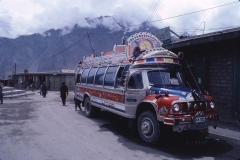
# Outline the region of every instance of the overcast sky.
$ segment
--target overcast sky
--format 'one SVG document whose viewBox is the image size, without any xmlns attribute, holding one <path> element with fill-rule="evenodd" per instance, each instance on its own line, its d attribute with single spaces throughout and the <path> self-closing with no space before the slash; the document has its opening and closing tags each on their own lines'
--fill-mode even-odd
<svg viewBox="0 0 240 160">
<path fill-rule="evenodd" d="M 80 26 L 94 27 L 87 24 L 84 18 L 95 18 L 101 16 L 113 16 L 117 21 L 130 25 L 138 25 L 145 21 L 156 21 L 151 24 L 159 28 L 170 26 L 171 29 L 179 34 L 186 32 L 190 34 L 199 34 L 221 30 L 234 27 L 240 27 L 240 4 L 239 0 L 170 0 L 89 0 L 0 0 L 0 37 L 15 38 L 20 35 L 29 35 L 35 33 L 42 33 L 47 30 L 54 28 L 54 29 L 65 28 L 67 27 L 71 29 L 76 23 Z M 189 14 L 188 13 L 197 12 L 193 14 Z M 180 15 L 188 14 L 189 15 L 181 16 Z M 106 21 L 105 25 L 109 25 Z"/>
</svg>

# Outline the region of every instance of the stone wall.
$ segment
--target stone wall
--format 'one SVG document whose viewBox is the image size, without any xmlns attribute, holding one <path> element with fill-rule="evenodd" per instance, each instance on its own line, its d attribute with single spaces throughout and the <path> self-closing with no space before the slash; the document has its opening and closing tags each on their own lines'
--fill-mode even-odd
<svg viewBox="0 0 240 160">
<path fill-rule="evenodd" d="M 233 118 L 232 119 L 233 106 L 232 102 L 233 84 L 233 58 L 232 54 L 219 54 L 217 55 L 210 55 L 208 58 L 208 73 L 207 71 L 208 79 L 208 88 L 210 95 L 214 97 L 217 109 L 220 113 L 221 120 L 227 121 L 231 121 Z"/>
</svg>

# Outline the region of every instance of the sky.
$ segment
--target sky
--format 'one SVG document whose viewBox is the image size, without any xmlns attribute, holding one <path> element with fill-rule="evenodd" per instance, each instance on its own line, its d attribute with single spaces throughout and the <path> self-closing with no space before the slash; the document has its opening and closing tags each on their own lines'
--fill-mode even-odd
<svg viewBox="0 0 240 160">
<path fill-rule="evenodd" d="M 39 33 L 41 34 L 50 29 L 61 29 L 69 31 L 76 25 L 83 27 L 96 27 L 93 25 L 89 25 L 85 19 L 86 18 L 94 19 L 94 18 L 102 16 L 112 16 L 117 21 L 133 29 L 137 27 L 144 22 L 148 22 L 150 24 L 159 28 L 170 27 L 170 29 L 180 35 L 186 33 L 190 35 L 197 35 L 236 27 L 240 27 L 240 0 L 203 0 L 199 1 L 193 0 L 130 0 L 101 0 L 36 0 L 0 0 L 0 37 L 15 38 L 21 35 L 30 35 L 35 33 Z M 112 21 L 105 21 L 103 25 L 110 26 L 112 25 Z M 117 27 L 112 27 L 113 29 L 117 29 Z"/>
</svg>

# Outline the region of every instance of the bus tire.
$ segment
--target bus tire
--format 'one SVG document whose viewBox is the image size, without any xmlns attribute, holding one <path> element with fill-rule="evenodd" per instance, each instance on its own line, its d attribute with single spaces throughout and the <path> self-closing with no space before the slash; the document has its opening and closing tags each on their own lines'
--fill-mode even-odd
<svg viewBox="0 0 240 160">
<path fill-rule="evenodd" d="M 96 111 L 94 106 L 91 105 L 91 101 L 89 97 L 85 97 L 87 98 L 84 100 L 84 105 L 85 115 L 90 118 L 94 116 L 95 115 L 95 111 Z"/>
<path fill-rule="evenodd" d="M 160 136 L 160 127 L 159 123 L 154 115 L 151 111 L 145 111 L 141 113 L 138 119 L 138 125 L 137 123 L 138 131 L 138 132 L 143 141 L 150 144 L 155 144 L 158 140 Z"/>
</svg>

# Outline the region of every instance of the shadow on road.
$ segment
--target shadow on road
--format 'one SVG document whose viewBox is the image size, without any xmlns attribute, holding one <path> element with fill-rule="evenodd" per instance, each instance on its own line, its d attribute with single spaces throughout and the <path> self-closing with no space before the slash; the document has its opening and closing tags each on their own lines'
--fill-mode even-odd
<svg viewBox="0 0 240 160">
<path fill-rule="evenodd" d="M 107 111 L 102 111 L 100 115 L 92 119 L 94 121 L 99 124 L 99 128 L 100 128 L 99 132 L 103 132 L 110 131 L 119 137 L 118 141 L 128 148 L 132 150 L 140 150 L 148 154 L 152 154 L 161 155 L 161 153 L 165 155 L 169 154 L 179 159 L 187 159 L 207 157 L 220 157 L 230 151 L 233 150 L 233 146 L 224 140 L 222 139 L 217 139 L 210 135 L 210 139 L 206 144 L 200 145 L 187 145 L 186 142 L 179 139 L 174 138 L 174 140 L 170 139 L 160 140 L 157 144 L 153 145 L 149 145 L 142 141 L 139 135 L 138 135 L 136 127 L 132 129 L 128 128 L 128 120 L 120 117 L 114 114 Z M 79 114 L 84 116 L 84 112 L 79 112 Z M 105 122 L 105 124 L 99 123 L 103 121 Z M 146 149 L 146 147 L 150 148 L 152 149 Z"/>
</svg>

